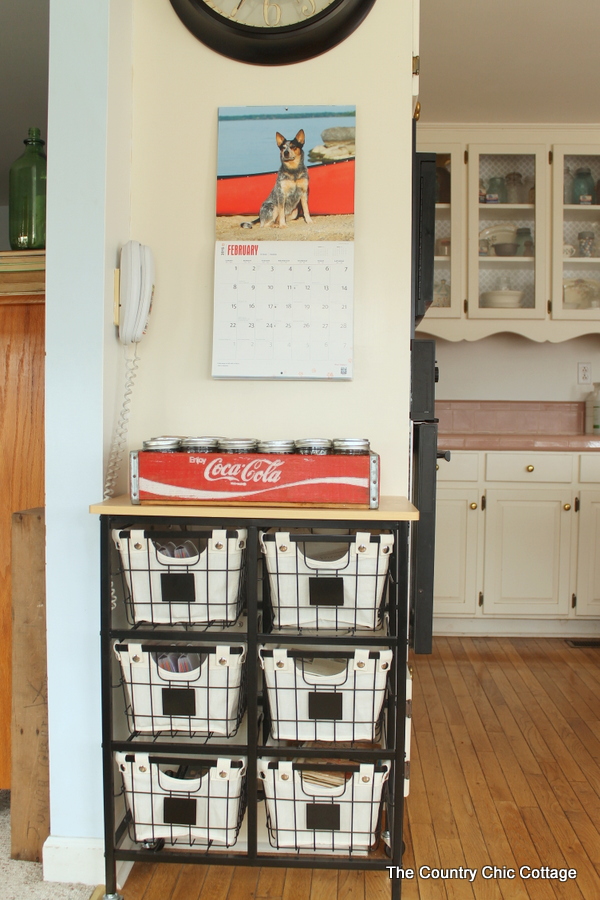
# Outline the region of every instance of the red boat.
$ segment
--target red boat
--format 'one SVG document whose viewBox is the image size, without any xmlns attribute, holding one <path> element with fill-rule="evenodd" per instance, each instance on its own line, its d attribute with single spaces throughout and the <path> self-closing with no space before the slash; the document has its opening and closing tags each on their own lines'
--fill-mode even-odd
<svg viewBox="0 0 600 900">
<path fill-rule="evenodd" d="M 355 158 L 335 162 L 321 163 L 308 167 L 309 177 L 309 207 L 311 215 L 345 215 L 354 213 L 354 180 Z M 257 216 L 262 204 L 273 188 L 277 173 L 272 172 L 242 176 L 223 176 L 217 178 L 216 216 L 242 215 Z"/>
</svg>

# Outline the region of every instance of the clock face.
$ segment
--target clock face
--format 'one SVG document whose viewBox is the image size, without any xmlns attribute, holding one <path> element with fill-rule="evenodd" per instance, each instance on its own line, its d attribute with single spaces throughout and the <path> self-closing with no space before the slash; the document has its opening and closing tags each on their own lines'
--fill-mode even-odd
<svg viewBox="0 0 600 900">
<path fill-rule="evenodd" d="M 202 0 L 210 9 L 227 20 L 254 27 L 265 28 L 281 28 L 307 22 L 329 7 L 336 5 L 336 0 Z"/>
<path fill-rule="evenodd" d="M 364 19 L 376 0 L 170 0 L 171 4 L 186 27 L 202 42 L 221 54 L 240 61 L 263 65 L 283 65 L 297 62 L 319 55 L 342 41 L 352 33 Z"/>
</svg>

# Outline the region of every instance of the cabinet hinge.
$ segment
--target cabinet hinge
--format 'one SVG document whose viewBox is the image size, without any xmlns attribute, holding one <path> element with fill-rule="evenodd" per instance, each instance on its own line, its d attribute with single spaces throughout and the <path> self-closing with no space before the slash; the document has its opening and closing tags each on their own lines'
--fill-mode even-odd
<svg viewBox="0 0 600 900">
<path fill-rule="evenodd" d="M 420 74 L 420 56 L 417 55 L 412 57 L 412 74 L 416 76 Z"/>
<path fill-rule="evenodd" d="M 408 699 L 410 700 L 406 700 L 406 713 L 405 711 L 406 718 L 411 718 L 412 716 L 412 700 Z"/>
<path fill-rule="evenodd" d="M 550 166 L 553 162 L 553 152 L 551 149 L 548 154 L 548 159 Z"/>
<path fill-rule="evenodd" d="M 575 593 L 572 594 L 571 602 L 571 606 L 574 610 L 576 608 L 577 602 L 577 597 Z"/>
<path fill-rule="evenodd" d="M 580 510 L 580 500 L 579 496 L 576 496 L 574 502 L 574 511 L 577 512 Z"/>
<path fill-rule="evenodd" d="M 465 315 L 467 312 L 468 314 L 468 299 L 465 299 L 464 302 L 463 307 Z"/>
<path fill-rule="evenodd" d="M 467 164 L 468 162 L 468 150 L 465 150 L 464 153 L 464 163 Z"/>
<path fill-rule="evenodd" d="M 482 495 L 481 500 L 481 508 L 483 512 L 486 508 L 486 496 L 484 495 Z"/>
<path fill-rule="evenodd" d="M 484 596 L 483 592 L 479 592 L 478 601 L 479 608 L 480 607 L 482 607 L 484 602 Z"/>
<path fill-rule="evenodd" d="M 404 779 L 408 781 L 410 778 L 410 760 L 406 760 L 404 763 Z"/>
<path fill-rule="evenodd" d="M 552 301 L 550 300 L 548 300 L 547 307 L 548 314 L 551 314 L 552 312 Z"/>
</svg>

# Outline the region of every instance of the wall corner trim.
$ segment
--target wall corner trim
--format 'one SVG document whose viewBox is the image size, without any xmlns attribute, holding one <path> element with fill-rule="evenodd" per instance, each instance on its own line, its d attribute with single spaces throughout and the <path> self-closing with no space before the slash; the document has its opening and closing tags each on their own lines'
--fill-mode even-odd
<svg viewBox="0 0 600 900">
<path fill-rule="evenodd" d="M 43 852 L 43 881 L 82 884 L 93 886 L 105 883 L 104 852 L 104 843 L 102 839 L 74 837 L 61 837 L 50 835 L 44 843 Z M 122 861 L 117 868 L 117 886 L 121 890 L 133 865 L 131 861 Z"/>
</svg>

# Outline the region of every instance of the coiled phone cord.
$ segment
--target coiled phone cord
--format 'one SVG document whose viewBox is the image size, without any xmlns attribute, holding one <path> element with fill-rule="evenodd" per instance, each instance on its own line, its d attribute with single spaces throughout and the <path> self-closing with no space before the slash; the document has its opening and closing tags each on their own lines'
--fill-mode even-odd
<svg viewBox="0 0 600 900">
<path fill-rule="evenodd" d="M 104 499 L 107 500 L 113 497 L 125 446 L 129 422 L 131 398 L 140 358 L 137 352 L 137 343 L 133 343 L 134 353 L 133 357 L 127 357 L 127 348 L 125 348 L 125 376 L 123 402 L 113 435 L 104 486 Z M 119 601 L 111 577 L 111 610 L 115 609 Z"/>
</svg>

